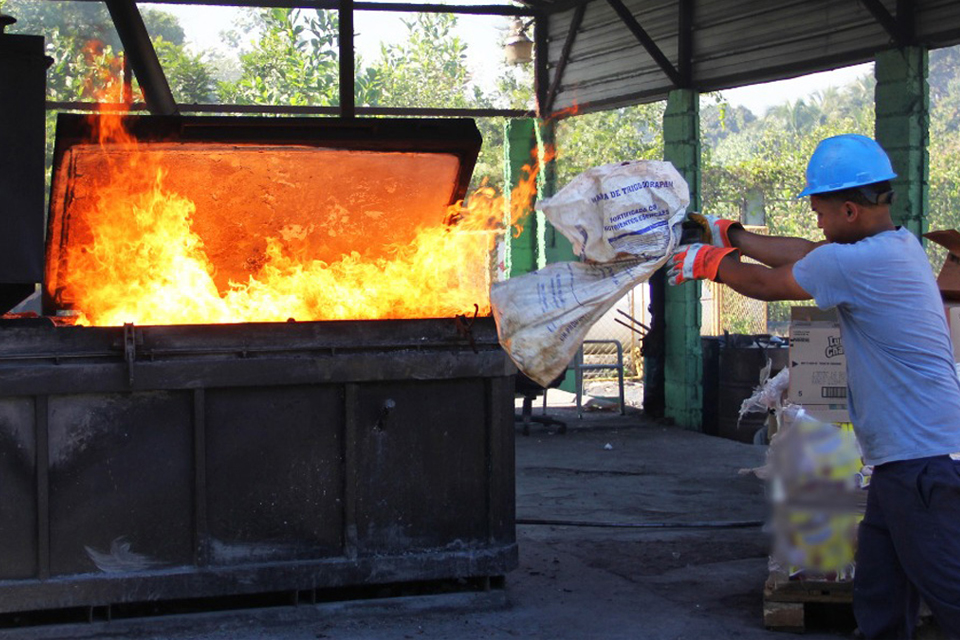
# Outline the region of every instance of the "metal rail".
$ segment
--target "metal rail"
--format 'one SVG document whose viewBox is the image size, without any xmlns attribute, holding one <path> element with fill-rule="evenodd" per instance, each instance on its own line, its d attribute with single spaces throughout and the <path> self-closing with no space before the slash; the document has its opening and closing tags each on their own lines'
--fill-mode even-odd
<svg viewBox="0 0 960 640">
<path fill-rule="evenodd" d="M 623 347 L 619 340 L 584 340 L 583 344 L 615 344 L 617 355 L 617 364 L 583 364 L 583 350 L 582 346 L 575 361 L 577 397 L 577 406 L 578 418 L 582 418 L 582 411 L 583 371 L 615 369 L 618 375 L 620 415 L 626 415 L 625 406 L 624 379 L 623 366 Z"/>
<path fill-rule="evenodd" d="M 359 106 L 354 109 L 355 115 L 360 116 L 467 117 L 485 117 L 530 118 L 536 117 L 536 112 L 532 110 L 513 109 L 453 108 L 402 108 Z M 334 106 L 262 105 L 214 104 L 191 104 L 177 103 L 179 113 L 260 114 L 312 115 L 338 116 L 341 108 Z M 123 103 L 110 103 L 71 101 L 46 101 L 46 109 L 93 112 L 126 112 L 147 110 L 144 103 L 136 102 L 129 106 Z"/>
</svg>

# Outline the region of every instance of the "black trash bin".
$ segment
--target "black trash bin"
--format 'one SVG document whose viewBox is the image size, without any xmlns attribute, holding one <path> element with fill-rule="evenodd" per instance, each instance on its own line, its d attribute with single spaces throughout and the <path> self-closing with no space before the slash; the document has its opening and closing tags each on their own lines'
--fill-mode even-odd
<svg viewBox="0 0 960 640">
<path fill-rule="evenodd" d="M 720 344 L 723 338 L 718 336 L 701 336 L 701 342 L 703 366 L 702 383 L 702 432 L 714 436 L 718 435 L 719 368 Z"/>
<path fill-rule="evenodd" d="M 763 413 L 748 413 L 741 419 L 739 413 L 743 401 L 751 396 L 760 383 L 760 372 L 766 365 L 768 360 L 772 360 L 771 378 L 788 365 L 788 340 L 779 337 L 764 335 L 727 334 L 719 341 L 717 397 L 717 436 L 752 444 L 758 431 L 765 426 L 767 415 Z"/>
</svg>

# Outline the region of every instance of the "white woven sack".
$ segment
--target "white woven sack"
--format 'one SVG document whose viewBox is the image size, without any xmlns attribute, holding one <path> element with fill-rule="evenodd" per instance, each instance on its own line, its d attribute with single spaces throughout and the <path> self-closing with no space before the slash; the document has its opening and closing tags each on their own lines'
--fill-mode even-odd
<svg viewBox="0 0 960 640">
<path fill-rule="evenodd" d="M 666 252 L 671 238 L 671 221 L 683 216 L 689 203 L 689 186 L 669 161 L 634 160 L 591 168 L 576 177 L 555 195 L 539 202 L 535 205 L 559 231 L 573 243 L 575 253 L 583 259 L 596 262 L 606 262 L 627 258 L 659 259 Z"/>
</svg>

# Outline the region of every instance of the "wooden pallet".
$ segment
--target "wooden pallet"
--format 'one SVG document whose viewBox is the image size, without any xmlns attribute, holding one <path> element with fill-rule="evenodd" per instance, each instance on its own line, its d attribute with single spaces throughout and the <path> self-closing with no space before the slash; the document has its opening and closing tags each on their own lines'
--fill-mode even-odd
<svg viewBox="0 0 960 640">
<path fill-rule="evenodd" d="M 766 628 L 774 630 L 801 632 L 805 630 L 805 609 L 810 603 L 845 605 L 851 605 L 853 598 L 853 581 L 836 582 L 805 580 L 790 580 L 783 574 L 771 573 L 764 587 L 763 621 Z"/>
</svg>

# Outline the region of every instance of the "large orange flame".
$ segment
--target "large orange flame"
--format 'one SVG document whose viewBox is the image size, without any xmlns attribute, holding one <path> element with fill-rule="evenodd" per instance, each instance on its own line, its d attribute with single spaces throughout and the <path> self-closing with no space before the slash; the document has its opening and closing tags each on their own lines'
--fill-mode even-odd
<svg viewBox="0 0 960 640">
<path fill-rule="evenodd" d="M 438 199 L 417 197 L 416 191 L 386 184 L 382 191 L 396 194 L 407 210 L 347 210 L 339 204 L 351 195 L 317 199 L 316 211 L 308 210 L 307 224 L 278 223 L 276 192 L 282 187 L 301 194 L 301 186 L 285 181 L 302 163 L 292 156 L 285 161 L 269 157 L 262 163 L 275 171 L 262 185 L 243 184 L 240 170 L 221 192 L 244 188 L 239 200 L 253 203 L 236 210 L 237 199 L 217 207 L 217 194 L 206 188 L 213 175 L 183 181 L 183 173 L 200 173 L 238 164 L 239 152 L 228 152 L 219 157 L 201 151 L 206 169 L 183 169 L 185 154 L 165 159 L 163 146 L 139 150 L 137 139 L 124 129 L 120 115 L 104 112 L 117 106 L 101 104 L 101 113 L 94 118 L 94 141 L 103 153 L 73 172 L 88 182 L 87 191 L 74 190 L 62 216 L 76 227 L 64 232 L 56 284 L 57 296 L 77 312 L 77 323 L 93 325 L 222 323 L 264 321 L 449 317 L 478 309 L 481 316 L 490 314 L 489 286 L 494 270 L 495 246 L 510 225 L 518 231 L 534 200 L 539 167 L 554 154 L 540 159 L 536 151 L 508 201 L 487 184 L 446 211 L 410 211 Z M 84 92 L 104 103 L 119 102 L 129 110 L 133 92 L 121 80 L 123 64 L 100 44 L 92 41 L 84 52 L 93 71 Z M 437 167 L 438 175 L 451 167 L 433 160 L 417 166 Z M 405 225 L 411 219 L 416 228 L 393 234 L 390 228 Z M 359 237 L 370 245 L 351 247 L 344 244 Z M 198 196 L 203 195 L 203 215 L 198 215 Z M 234 264 L 226 264 L 223 254 L 231 254 Z M 407 171 L 409 183 L 421 178 Z"/>
<path fill-rule="evenodd" d="M 61 293 L 72 302 L 81 324 L 114 326 L 130 322 L 138 324 L 187 324 L 265 321 L 450 317 L 479 308 L 480 315 L 490 314 L 489 290 L 495 244 L 508 224 L 517 224 L 535 196 L 538 162 L 532 162 L 523 181 L 510 196 L 510 213 L 495 189 L 485 185 L 463 203 L 420 219 L 434 219 L 437 223 L 418 227 L 409 242 L 384 245 L 376 251 L 342 250 L 333 258 L 310 257 L 276 229 L 265 236 L 264 249 L 248 261 L 248 278 L 217 282 L 225 266 L 216 263 L 197 228 L 211 229 L 211 223 L 197 220 L 197 207 L 189 194 L 170 189 L 168 169 L 157 150 L 137 151 L 135 140 L 117 124 L 119 116 L 100 114 L 97 131 L 105 159 L 88 203 L 82 208 L 83 231 L 74 233 L 62 250 L 67 268 L 61 275 Z M 269 216 L 257 216 L 257 205 L 235 215 L 250 217 L 247 228 L 264 226 Z M 334 235 L 333 229 L 319 226 L 297 232 L 322 236 Z M 399 211 L 389 225 L 403 224 L 409 216 Z M 251 191 L 250 200 L 269 199 L 270 194 Z M 342 221 L 356 220 L 344 213 Z M 318 211 L 317 219 L 330 220 Z"/>
</svg>

